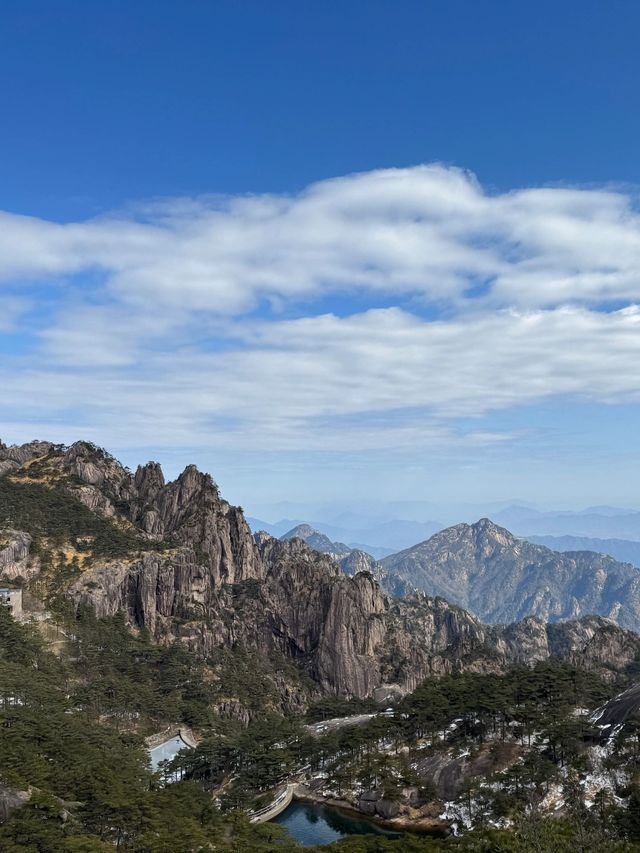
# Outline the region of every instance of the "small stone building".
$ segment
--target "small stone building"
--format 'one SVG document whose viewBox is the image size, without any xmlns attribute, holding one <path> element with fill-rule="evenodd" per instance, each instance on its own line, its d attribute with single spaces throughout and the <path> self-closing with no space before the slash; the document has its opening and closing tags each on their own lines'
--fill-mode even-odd
<svg viewBox="0 0 640 853">
<path fill-rule="evenodd" d="M 9 611 L 14 618 L 18 619 L 22 617 L 22 589 L 19 588 L 5 587 L 0 586 L 0 606 L 8 607 Z"/>
</svg>

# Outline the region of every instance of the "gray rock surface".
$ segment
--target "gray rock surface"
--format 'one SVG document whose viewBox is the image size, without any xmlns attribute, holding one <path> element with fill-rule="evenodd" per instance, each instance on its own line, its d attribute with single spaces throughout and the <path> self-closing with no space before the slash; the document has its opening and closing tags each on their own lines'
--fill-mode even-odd
<svg viewBox="0 0 640 853">
<path fill-rule="evenodd" d="M 10 580 L 21 578 L 28 579 L 38 572 L 37 563 L 29 565 L 29 557 L 32 538 L 28 533 L 22 531 L 8 530 L 0 530 L 0 575 Z"/>
</svg>

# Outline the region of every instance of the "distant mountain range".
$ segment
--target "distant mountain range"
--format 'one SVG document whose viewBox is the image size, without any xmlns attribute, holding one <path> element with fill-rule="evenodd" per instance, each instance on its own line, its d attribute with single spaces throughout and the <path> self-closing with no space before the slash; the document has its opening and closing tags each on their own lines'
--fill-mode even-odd
<svg viewBox="0 0 640 853">
<path fill-rule="evenodd" d="M 542 512 L 527 507 L 511 506 L 492 515 L 494 521 L 508 527 L 512 532 L 526 537 L 547 535 L 554 536 L 572 536 L 593 538 L 618 539 L 640 541 L 640 512 L 613 507 L 593 507 L 577 512 L 550 511 Z"/>
<path fill-rule="evenodd" d="M 425 677 L 465 671 L 494 673 L 553 657 L 604 674 L 623 672 L 640 655 L 640 638 L 597 616 L 552 626 L 531 617 L 510 626 L 485 625 L 457 605 L 418 593 L 390 599 L 374 580 L 385 583 L 385 567 L 363 552 L 351 551 L 342 558 L 343 573 L 332 558 L 312 549 L 295 534 L 283 542 L 264 533 L 252 536 L 241 509 L 225 502 L 211 476 L 190 465 L 173 481 L 166 482 L 160 465 L 152 461 L 131 472 L 105 451 L 85 441 L 66 446 L 39 441 L 17 446 L 0 445 L 0 573 L 4 584 L 22 586 L 43 609 L 50 595 L 65 601 L 69 614 L 93 611 L 98 618 L 115 617 L 164 647 L 175 642 L 185 651 L 211 664 L 211 684 L 220 682 L 220 714 L 248 723 L 255 691 L 263 691 L 266 708 L 299 714 L 320 696 L 365 698 L 390 689 L 413 690 Z M 515 568 L 523 573 L 513 554 L 524 548 L 551 555 L 553 568 L 563 556 L 516 539 L 487 521 L 454 535 L 448 530 L 426 543 L 432 558 L 423 577 L 451 574 L 451 590 L 479 607 L 483 598 L 465 592 L 458 566 L 468 566 L 467 573 L 493 571 L 493 596 L 511 593 L 505 580 Z M 634 622 L 636 597 L 629 578 L 617 575 L 629 606 L 616 613 L 621 623 Z M 234 674 L 227 682 L 220 672 L 256 674 L 248 695 Z M 524 574 L 545 584 L 538 565 L 525 563 Z M 605 587 L 614 574 L 615 561 L 603 557 Z M 410 578 L 388 572 L 389 580 L 411 586 Z M 593 572 L 581 575 L 587 592 L 593 587 Z M 504 546 L 492 565 L 491 552 L 501 538 Z M 580 612 L 594 611 L 605 598 L 601 596 Z M 547 607 L 554 620 L 565 614 Z M 467 559 L 477 551 L 476 568 Z M 541 610 L 535 598 L 529 612 Z"/>
<path fill-rule="evenodd" d="M 333 542 L 344 543 L 348 548 L 363 550 L 375 557 L 381 559 L 428 537 L 443 527 L 442 523 L 435 521 L 418 522 L 407 520 L 393 520 L 376 524 L 363 528 L 349 528 L 313 521 L 306 521 L 298 519 L 284 519 L 274 523 L 270 523 L 258 518 L 248 517 L 247 520 L 253 532 L 264 531 L 277 538 L 281 538 L 295 528 L 304 525 L 312 528 L 315 532 L 323 534 Z"/>
<path fill-rule="evenodd" d="M 505 527 L 518 536 L 562 550 L 592 550 L 608 554 L 617 559 L 640 563 L 636 546 L 627 546 L 623 543 L 640 543 L 640 511 L 606 505 L 589 507 L 579 511 L 540 511 L 526 505 L 514 504 L 491 512 L 490 516 L 498 524 Z M 333 542 L 343 543 L 347 547 L 365 551 L 378 559 L 382 559 L 425 540 L 437 532 L 460 520 L 473 521 L 479 515 L 450 518 L 445 512 L 442 519 L 421 521 L 392 517 L 388 520 L 373 520 L 365 525 L 362 518 L 346 512 L 343 523 L 330 523 L 310 519 L 288 518 L 272 523 L 256 518 L 247 518 L 253 532 L 263 530 L 278 538 L 299 525 L 306 524 Z M 540 537 L 557 537 L 560 541 L 544 539 Z M 575 538 L 575 548 L 569 537 Z"/>
<path fill-rule="evenodd" d="M 308 524 L 299 524 L 279 538 L 284 541 L 288 541 L 295 538 L 299 538 L 306 542 L 309 546 L 315 550 L 329 554 L 338 558 L 349 555 L 353 549 L 341 542 L 334 542 L 325 535 L 316 530 Z"/>
<path fill-rule="evenodd" d="M 630 563 L 640 568 L 640 542 L 621 539 L 604 539 L 566 535 L 562 536 L 534 536 L 525 537 L 531 542 L 545 546 L 561 552 L 570 551 L 581 551 L 586 550 L 606 554 L 620 561 Z"/>
<path fill-rule="evenodd" d="M 307 524 L 298 525 L 280 537 L 284 542 L 299 538 L 315 550 L 331 555 L 346 574 L 353 576 L 362 571 L 370 572 L 386 592 L 394 596 L 404 596 L 416 589 L 444 598 L 471 611 L 480 618 L 491 623 L 511 622 L 532 614 L 551 622 L 592 613 L 607 616 L 634 630 L 640 631 L 640 571 L 628 562 L 619 562 L 602 552 L 583 548 L 556 550 L 519 538 L 485 518 L 474 524 L 459 524 L 441 531 L 425 541 L 379 561 L 370 554 L 333 541 Z"/>
<path fill-rule="evenodd" d="M 296 539 L 301 539 L 307 545 L 315 550 L 332 556 L 346 575 L 353 577 L 359 573 L 365 571 L 370 573 L 380 585 L 384 592 L 395 597 L 401 597 L 409 594 L 416 589 L 397 575 L 386 571 L 373 555 L 361 549 L 355 548 L 350 548 L 343 543 L 334 542 L 308 524 L 300 524 L 281 536 L 280 540 L 286 542 Z"/>
</svg>

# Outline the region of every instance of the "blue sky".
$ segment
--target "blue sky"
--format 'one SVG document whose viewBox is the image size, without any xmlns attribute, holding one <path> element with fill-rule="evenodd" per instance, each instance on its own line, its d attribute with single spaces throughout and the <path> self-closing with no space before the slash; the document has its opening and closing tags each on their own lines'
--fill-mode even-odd
<svg viewBox="0 0 640 853">
<path fill-rule="evenodd" d="M 346 2 L 67 2 L 4 2 L 0 46 L 0 436 L 6 440 L 91 438 L 132 464 L 153 456 L 173 474 L 189 460 L 212 472 L 229 498 L 265 515 L 278 502 L 393 500 L 482 502 L 520 498 L 551 507 L 611 502 L 639 506 L 636 440 L 640 394 L 640 215 L 638 211 L 640 112 L 639 4 L 632 2 Z"/>
</svg>

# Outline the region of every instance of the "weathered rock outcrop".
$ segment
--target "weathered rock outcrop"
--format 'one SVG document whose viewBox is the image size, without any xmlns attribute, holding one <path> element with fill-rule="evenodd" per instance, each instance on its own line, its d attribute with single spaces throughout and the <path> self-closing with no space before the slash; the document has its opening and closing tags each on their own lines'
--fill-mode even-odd
<svg viewBox="0 0 640 853">
<path fill-rule="evenodd" d="M 38 571 L 37 564 L 29 565 L 29 555 L 32 538 L 28 533 L 21 531 L 5 530 L 0 532 L 0 575 L 10 579 L 21 577 L 27 580 Z"/>
<path fill-rule="evenodd" d="M 444 800 L 454 799 L 462 790 L 466 782 L 475 777 L 486 778 L 505 769 L 521 759 L 523 749 L 516 743 L 504 743 L 498 752 L 486 744 L 471 756 L 467 754 L 457 757 L 450 755 L 448 751 L 436 751 L 419 760 L 416 769 L 419 776 L 430 781 L 434 787 L 438 796 Z"/>
<path fill-rule="evenodd" d="M 31 791 L 23 791 L 0 784 L 0 824 L 6 821 L 12 812 L 26 804 L 31 799 Z"/>
<path fill-rule="evenodd" d="M 368 572 L 375 576 L 378 565 L 377 561 L 369 554 L 358 549 L 353 549 L 345 556 L 339 560 L 339 564 L 344 573 L 350 576 L 354 576 L 361 572 Z"/>
<path fill-rule="evenodd" d="M 26 463 L 48 453 L 53 446 L 50 442 L 40 441 L 36 440 L 22 445 L 6 445 L 0 441 L 0 476 L 16 470 Z"/>
</svg>

